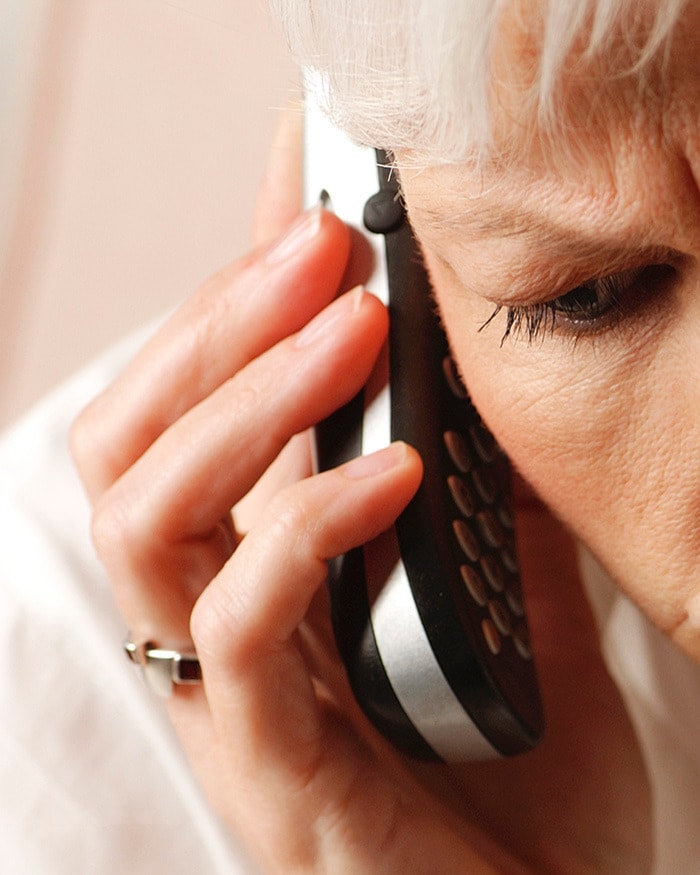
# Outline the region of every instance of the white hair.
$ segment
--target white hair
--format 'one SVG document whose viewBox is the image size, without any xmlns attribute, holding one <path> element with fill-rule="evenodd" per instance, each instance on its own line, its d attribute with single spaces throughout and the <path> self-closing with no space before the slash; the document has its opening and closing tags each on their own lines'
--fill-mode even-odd
<svg viewBox="0 0 700 875">
<path fill-rule="evenodd" d="M 665 43 L 688 0 L 509 0 L 270 0 L 283 25 L 292 51 L 302 65 L 317 72 L 321 102 L 333 120 L 356 140 L 391 151 L 408 150 L 432 162 L 456 161 L 489 151 L 493 142 L 492 109 L 494 89 L 511 75 L 509 64 L 518 65 L 517 101 L 536 110 L 538 120 L 556 118 L 556 91 L 566 64 L 574 57 L 589 77 L 592 68 L 609 77 L 643 71 Z M 514 28 L 521 41 L 504 40 L 504 36 Z M 502 26 L 507 17 L 510 30 Z"/>
</svg>

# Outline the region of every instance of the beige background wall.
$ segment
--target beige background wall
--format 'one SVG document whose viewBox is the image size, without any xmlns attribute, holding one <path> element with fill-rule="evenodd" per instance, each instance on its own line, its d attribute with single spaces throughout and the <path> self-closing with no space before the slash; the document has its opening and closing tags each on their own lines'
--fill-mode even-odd
<svg viewBox="0 0 700 875">
<path fill-rule="evenodd" d="M 127 331 L 183 299 L 209 273 L 247 248 L 251 210 L 278 109 L 295 93 L 296 78 L 279 33 L 261 0 L 4 0 L 8 3 L 37 3 L 42 10 L 27 42 L 19 108 L 13 109 L 15 140 L 23 145 L 11 165 L 18 197 L 3 228 L 0 250 L 0 426 L 18 415 L 45 391 Z M 12 149 L 5 142 L 5 165 Z"/>
</svg>

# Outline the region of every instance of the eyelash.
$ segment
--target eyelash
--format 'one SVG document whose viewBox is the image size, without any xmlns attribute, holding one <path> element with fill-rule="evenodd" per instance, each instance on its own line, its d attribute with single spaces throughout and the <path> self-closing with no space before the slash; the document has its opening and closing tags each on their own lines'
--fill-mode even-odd
<svg viewBox="0 0 700 875">
<path fill-rule="evenodd" d="M 577 339 L 584 335 L 598 333 L 619 324 L 628 314 L 642 306 L 647 295 L 666 283 L 675 272 L 674 268 L 667 264 L 652 264 L 590 280 L 551 300 L 527 305 L 511 306 L 498 305 L 479 330 L 486 328 L 502 310 L 506 309 L 506 325 L 501 341 L 501 345 L 510 337 L 518 338 L 524 337 L 528 343 L 561 332 Z M 631 291 L 635 291 L 634 302 L 626 298 Z"/>
</svg>

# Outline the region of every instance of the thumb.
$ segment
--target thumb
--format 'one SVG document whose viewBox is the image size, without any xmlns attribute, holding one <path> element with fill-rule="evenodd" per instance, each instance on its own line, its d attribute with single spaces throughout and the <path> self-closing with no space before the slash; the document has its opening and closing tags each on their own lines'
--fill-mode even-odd
<svg viewBox="0 0 700 875">
<path fill-rule="evenodd" d="M 268 163 L 261 185 L 254 213 L 252 233 L 254 246 L 259 246 L 278 236 L 292 221 L 302 209 L 303 112 L 301 100 L 288 105 L 282 112 L 269 154 Z"/>
</svg>

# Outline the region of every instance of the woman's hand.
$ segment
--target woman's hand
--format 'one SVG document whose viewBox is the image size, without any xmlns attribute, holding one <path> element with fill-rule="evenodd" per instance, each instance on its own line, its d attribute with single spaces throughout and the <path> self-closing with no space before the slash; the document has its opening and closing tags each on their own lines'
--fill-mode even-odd
<svg viewBox="0 0 700 875">
<path fill-rule="evenodd" d="M 330 632 L 323 585 L 327 559 L 377 536 L 393 522 L 419 485 L 422 464 L 414 451 L 402 445 L 311 477 L 306 430 L 355 395 L 368 375 L 386 334 L 387 316 L 382 304 L 359 288 L 334 299 L 346 273 L 351 249 L 349 231 L 335 216 L 318 209 L 298 217 L 284 234 L 212 278 L 161 330 L 122 376 L 82 414 L 73 431 L 74 453 L 94 506 L 94 540 L 133 638 L 180 650 L 196 646 L 204 676 L 203 687 L 178 687 L 167 706 L 187 752 L 215 807 L 270 872 L 642 872 L 650 859 L 648 793 L 641 759 L 620 698 L 601 663 L 593 621 L 580 589 L 571 541 L 531 495 L 520 503 L 519 524 L 533 639 L 542 681 L 549 731 L 539 750 L 514 760 L 457 767 L 416 764 L 396 754 L 374 731 L 354 704 Z M 297 211 L 296 130 L 287 120 L 263 194 L 256 224 L 258 240 L 273 236 Z"/>
</svg>

